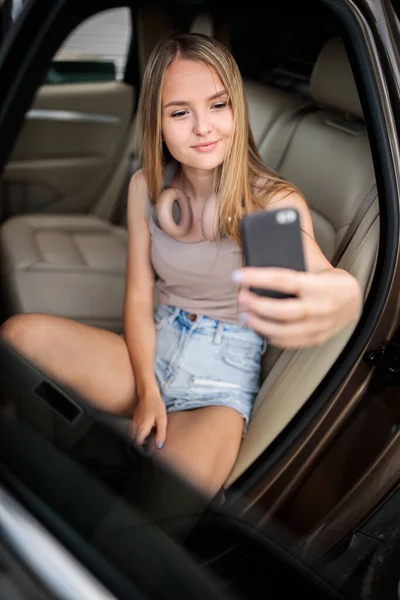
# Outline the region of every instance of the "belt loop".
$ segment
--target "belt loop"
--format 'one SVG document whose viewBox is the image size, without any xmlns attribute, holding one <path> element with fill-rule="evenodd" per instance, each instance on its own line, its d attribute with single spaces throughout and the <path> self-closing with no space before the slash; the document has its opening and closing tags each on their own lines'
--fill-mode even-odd
<svg viewBox="0 0 400 600">
<path fill-rule="evenodd" d="M 220 321 L 218 321 L 218 325 L 217 325 L 214 337 L 213 342 L 215 345 L 221 345 L 223 335 L 224 331 L 224 323 Z"/>
<path fill-rule="evenodd" d="M 181 309 L 175 307 L 174 311 L 171 314 L 167 319 L 168 324 L 172 324 L 173 322 L 177 317 Z"/>
<path fill-rule="evenodd" d="M 265 354 L 267 347 L 267 338 L 264 337 L 263 339 L 262 354 L 263 355 Z"/>
</svg>

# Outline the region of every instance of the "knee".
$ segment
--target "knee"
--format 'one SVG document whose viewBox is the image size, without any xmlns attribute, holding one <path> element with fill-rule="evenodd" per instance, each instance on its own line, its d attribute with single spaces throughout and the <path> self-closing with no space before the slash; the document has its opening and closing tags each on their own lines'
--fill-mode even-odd
<svg viewBox="0 0 400 600">
<path fill-rule="evenodd" d="M 40 341 L 40 331 L 44 332 L 43 325 L 43 319 L 41 315 L 25 314 L 17 314 L 7 319 L 0 327 L 0 336 L 2 340 L 15 349 L 24 352 L 29 352 Z"/>
<path fill-rule="evenodd" d="M 1 339 L 7 343 L 13 346 L 18 345 L 18 342 L 21 341 L 24 332 L 26 328 L 24 323 L 26 315 L 18 315 L 13 316 L 9 318 L 1 325 L 0 330 Z"/>
</svg>

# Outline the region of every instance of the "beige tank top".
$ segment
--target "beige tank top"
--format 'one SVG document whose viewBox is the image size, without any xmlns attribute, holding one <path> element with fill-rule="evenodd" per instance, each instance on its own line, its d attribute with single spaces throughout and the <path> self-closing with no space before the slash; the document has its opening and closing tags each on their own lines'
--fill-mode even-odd
<svg viewBox="0 0 400 600">
<path fill-rule="evenodd" d="M 172 305 L 189 312 L 202 315 L 225 322 L 239 323 L 237 301 L 237 285 L 232 282 L 231 275 L 232 271 L 242 266 L 242 250 L 238 244 L 229 240 L 224 240 L 216 242 L 204 241 L 191 243 L 178 241 L 165 233 L 158 225 L 155 216 L 155 206 L 151 206 L 147 198 L 146 215 L 151 236 L 151 261 L 157 276 L 156 284 L 158 288 L 160 302 Z M 175 163 L 171 163 L 167 166 L 164 178 L 164 187 L 168 187 L 179 165 Z"/>
</svg>

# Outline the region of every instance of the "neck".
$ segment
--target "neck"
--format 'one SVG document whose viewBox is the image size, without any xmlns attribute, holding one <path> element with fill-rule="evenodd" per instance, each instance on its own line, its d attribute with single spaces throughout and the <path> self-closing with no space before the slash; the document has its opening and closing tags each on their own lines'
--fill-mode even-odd
<svg viewBox="0 0 400 600">
<path fill-rule="evenodd" d="M 183 166 L 181 168 L 181 185 L 182 189 L 192 200 L 199 201 L 204 201 L 214 194 L 215 176 L 215 169 L 211 170 L 194 169 L 194 168 Z"/>
</svg>

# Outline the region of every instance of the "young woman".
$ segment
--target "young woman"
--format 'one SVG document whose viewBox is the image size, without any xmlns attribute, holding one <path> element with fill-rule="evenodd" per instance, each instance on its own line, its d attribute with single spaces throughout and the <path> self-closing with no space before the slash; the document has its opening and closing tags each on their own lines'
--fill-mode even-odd
<svg viewBox="0 0 400 600">
<path fill-rule="evenodd" d="M 129 242 L 124 313 L 124 337 L 55 316 L 34 314 L 16 315 L 3 325 L 3 337 L 52 376 L 71 387 L 106 411 L 132 416 L 132 435 L 140 445 L 151 435 L 155 450 L 191 481 L 212 495 L 222 486 L 234 464 L 259 386 L 260 363 L 267 339 L 282 348 L 321 344 L 359 316 L 361 307 L 361 293 L 357 281 L 346 272 L 332 267 L 315 241 L 309 210 L 299 190 L 262 164 L 249 128 L 247 108 L 241 76 L 233 57 L 222 44 L 204 35 L 188 34 L 171 36 L 159 43 L 150 58 L 144 78 L 139 105 L 143 168 L 133 176 L 129 186 L 128 217 Z M 295 207 L 300 213 L 307 273 L 280 269 L 244 268 L 238 224 L 245 213 L 282 206 Z M 296 299 L 282 300 L 256 296 L 247 289 L 252 286 L 295 293 Z M 156 280 L 160 303 L 154 312 L 153 294 Z"/>
</svg>

